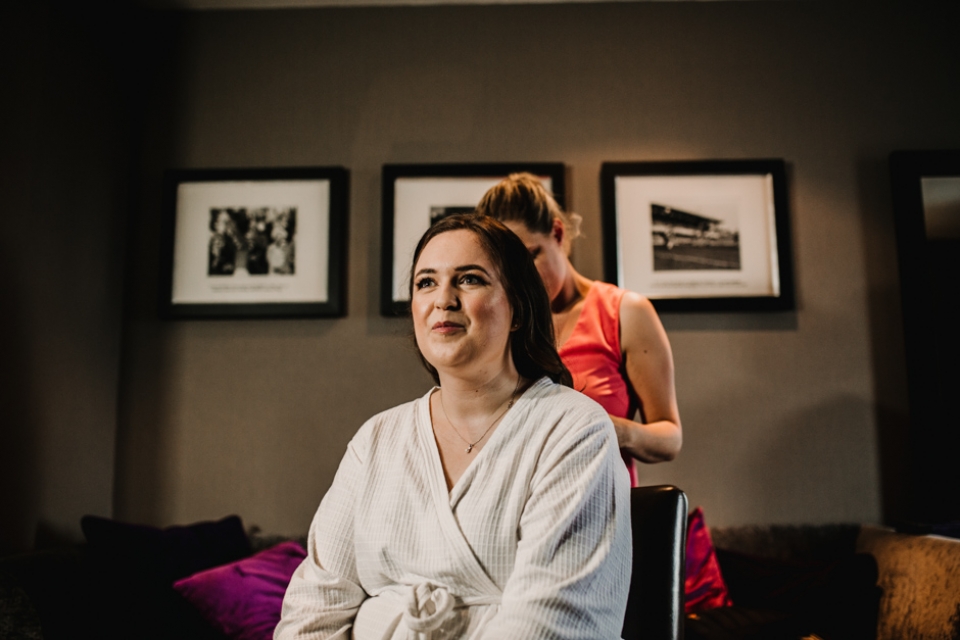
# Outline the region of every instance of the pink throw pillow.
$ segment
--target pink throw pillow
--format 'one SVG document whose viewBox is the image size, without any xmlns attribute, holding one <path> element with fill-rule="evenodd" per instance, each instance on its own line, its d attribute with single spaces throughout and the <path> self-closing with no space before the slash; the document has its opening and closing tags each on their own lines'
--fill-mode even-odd
<svg viewBox="0 0 960 640">
<path fill-rule="evenodd" d="M 174 583 L 173 588 L 193 605 L 210 624 L 226 636 L 235 640 L 270 640 L 280 619 L 282 600 L 292 575 L 307 554 L 299 543 L 289 540 L 242 560 L 197 573 Z"/>
<path fill-rule="evenodd" d="M 733 606 L 726 583 L 722 576 L 714 547 L 704 520 L 702 509 L 698 507 L 688 516 L 687 540 L 685 566 L 686 575 L 685 582 L 685 613 L 691 613 L 720 607 Z"/>
</svg>

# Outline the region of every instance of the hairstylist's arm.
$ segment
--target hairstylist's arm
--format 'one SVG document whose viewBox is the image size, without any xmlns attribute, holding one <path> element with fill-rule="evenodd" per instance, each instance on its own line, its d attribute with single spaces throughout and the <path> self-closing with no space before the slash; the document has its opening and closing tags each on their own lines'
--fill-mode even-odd
<svg viewBox="0 0 960 640">
<path fill-rule="evenodd" d="M 667 335 L 651 302 L 645 297 L 632 292 L 625 292 L 620 308 L 621 347 L 625 357 L 625 367 L 629 384 L 639 399 L 645 423 L 611 416 L 615 426 L 620 447 L 642 462 L 653 463 L 672 460 L 679 453 L 682 443 L 682 432 L 675 391 L 673 358 Z"/>
</svg>

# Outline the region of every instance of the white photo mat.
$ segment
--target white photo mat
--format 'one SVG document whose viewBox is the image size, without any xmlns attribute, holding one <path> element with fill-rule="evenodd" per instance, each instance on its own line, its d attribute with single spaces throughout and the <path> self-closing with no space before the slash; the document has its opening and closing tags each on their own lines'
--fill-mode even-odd
<svg viewBox="0 0 960 640">
<path fill-rule="evenodd" d="M 327 302 L 329 297 L 328 286 L 330 213 L 330 179 L 310 180 L 257 180 L 181 182 L 177 187 L 171 302 L 175 304 L 257 304 Z M 296 209 L 295 255 L 296 267 L 294 273 L 251 275 L 241 272 L 226 276 L 207 273 L 211 238 L 211 211 L 215 209 L 255 209 L 264 207 Z"/>
<path fill-rule="evenodd" d="M 621 286 L 654 299 L 780 296 L 773 175 L 620 175 L 615 178 L 616 238 L 618 281 Z M 710 268 L 709 262 L 690 269 L 678 268 L 657 270 L 654 266 L 654 224 L 651 211 L 654 206 L 673 208 L 711 219 L 729 227 L 731 236 L 738 238 L 739 258 L 736 268 Z"/>
</svg>

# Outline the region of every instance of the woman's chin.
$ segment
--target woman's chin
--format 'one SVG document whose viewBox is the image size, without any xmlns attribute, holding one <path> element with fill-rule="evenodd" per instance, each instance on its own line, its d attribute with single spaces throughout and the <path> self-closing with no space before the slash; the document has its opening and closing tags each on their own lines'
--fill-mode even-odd
<svg viewBox="0 0 960 640">
<path fill-rule="evenodd" d="M 447 355 L 438 355 L 428 356 L 427 360 L 439 373 L 447 375 L 459 375 L 471 368 L 471 362 L 469 358 L 462 357 L 452 354 Z"/>
</svg>

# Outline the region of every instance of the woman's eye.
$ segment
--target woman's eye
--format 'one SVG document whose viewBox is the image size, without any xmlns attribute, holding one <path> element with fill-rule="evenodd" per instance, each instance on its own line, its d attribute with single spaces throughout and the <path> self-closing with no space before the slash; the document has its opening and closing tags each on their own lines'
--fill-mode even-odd
<svg viewBox="0 0 960 640">
<path fill-rule="evenodd" d="M 480 276 L 472 274 L 466 274 L 461 277 L 460 281 L 462 284 L 473 285 L 485 284 L 486 282 Z"/>
<path fill-rule="evenodd" d="M 415 287 L 417 290 L 425 288 L 431 285 L 434 281 L 430 278 L 421 278 L 415 282 Z"/>
<path fill-rule="evenodd" d="M 529 251 L 531 258 L 535 260 L 540 254 L 541 252 L 541 248 L 537 247 Z"/>
</svg>

